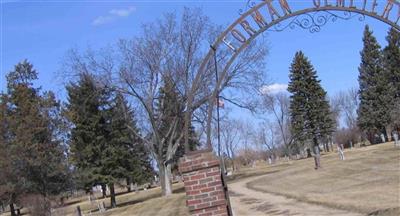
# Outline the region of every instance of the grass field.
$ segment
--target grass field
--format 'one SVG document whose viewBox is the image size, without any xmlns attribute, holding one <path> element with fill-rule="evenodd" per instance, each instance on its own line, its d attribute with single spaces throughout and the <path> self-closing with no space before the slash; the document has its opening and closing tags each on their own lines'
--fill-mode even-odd
<svg viewBox="0 0 400 216">
<path fill-rule="evenodd" d="M 313 158 L 279 163 L 273 166 L 263 165 L 253 168 L 242 169 L 233 176 L 229 177 L 230 184 L 251 177 L 265 175 L 260 179 L 247 183 L 247 187 L 254 190 L 281 195 L 301 201 L 365 214 L 378 215 L 400 215 L 400 149 L 394 148 L 393 144 L 383 144 L 345 151 L 346 161 L 340 161 L 336 153 L 327 154 L 322 156 L 322 170 L 313 170 Z M 118 215 L 125 216 L 130 215 L 152 216 L 156 215 L 169 216 L 185 216 L 190 215 L 185 205 L 185 195 L 182 183 L 174 185 L 174 195 L 162 198 L 160 189 L 156 188 L 145 191 L 127 193 L 117 196 L 118 207 L 101 214 L 93 211 L 92 215 Z M 85 196 L 81 198 L 69 200 L 67 206 L 57 209 L 54 215 L 75 215 L 78 204 L 85 215 L 97 208 L 91 205 Z M 109 198 L 103 200 L 109 207 Z"/>
<path fill-rule="evenodd" d="M 76 216 L 76 209 L 78 205 L 80 206 L 84 215 L 102 215 L 106 216 L 110 215 L 127 216 L 132 216 L 136 215 L 145 216 L 163 215 L 168 216 L 182 215 L 183 216 L 189 215 L 188 211 L 186 207 L 184 188 L 182 183 L 174 184 L 174 194 L 168 197 L 161 197 L 161 192 L 160 188 L 155 188 L 144 191 L 126 193 L 116 197 L 117 204 L 117 208 L 108 210 L 103 213 L 96 212 L 96 206 L 90 204 L 86 197 L 83 202 L 70 201 L 71 204 L 56 210 L 55 215 L 67 215 Z M 110 206 L 110 202 L 109 197 L 105 199 L 99 199 L 98 202 L 104 202 L 106 206 Z"/>
<path fill-rule="evenodd" d="M 368 214 L 376 213 L 377 214 L 400 215 L 400 149 L 396 148 L 391 143 L 376 145 L 358 149 L 349 150 L 345 151 L 346 161 L 340 161 L 337 154 L 329 154 L 322 157 L 322 169 L 317 171 L 313 170 L 313 158 L 293 162 L 290 166 L 279 169 L 279 171 L 247 184 L 247 187 L 254 190 L 282 195 L 302 201 L 352 211 Z"/>
</svg>

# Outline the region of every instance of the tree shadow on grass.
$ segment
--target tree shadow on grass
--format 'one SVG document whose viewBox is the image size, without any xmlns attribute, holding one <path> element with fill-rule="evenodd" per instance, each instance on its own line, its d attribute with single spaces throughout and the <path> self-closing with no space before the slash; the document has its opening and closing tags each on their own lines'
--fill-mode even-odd
<svg viewBox="0 0 400 216">
<path fill-rule="evenodd" d="M 152 195 L 146 196 L 142 198 L 130 201 L 124 202 L 117 204 L 117 208 L 124 207 L 130 205 L 134 205 L 138 203 L 139 203 L 152 199 L 162 197 L 161 193 L 157 193 Z M 173 190 L 173 193 L 181 193 L 185 192 L 185 191 L 184 187 L 180 187 Z"/>
</svg>

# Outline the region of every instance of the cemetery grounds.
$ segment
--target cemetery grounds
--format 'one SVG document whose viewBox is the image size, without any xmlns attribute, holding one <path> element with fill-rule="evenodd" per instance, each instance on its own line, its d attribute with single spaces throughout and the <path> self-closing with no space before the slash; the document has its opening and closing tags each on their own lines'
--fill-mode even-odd
<svg viewBox="0 0 400 216">
<path fill-rule="evenodd" d="M 273 165 L 268 165 L 264 162 L 252 168 L 242 168 L 229 178 L 230 198 L 234 215 L 387 215 L 394 216 L 400 215 L 400 148 L 395 148 L 392 142 L 360 148 L 346 149 L 345 154 L 346 160 L 340 161 L 337 152 L 332 152 L 321 155 L 322 169 L 315 171 L 313 158 L 289 161 L 282 160 Z M 55 210 L 53 215 L 76 215 L 76 206 L 80 206 L 84 215 L 107 215 L 130 216 L 134 215 L 147 216 L 161 215 L 166 216 L 184 216 L 189 215 L 185 201 L 185 194 L 182 183 L 176 183 L 174 187 L 174 194 L 168 197 L 161 197 L 161 188 L 155 188 L 143 191 L 127 193 L 121 191 L 117 198 L 118 207 L 102 213 L 96 212 L 96 206 L 90 203 L 87 196 L 71 199 L 66 202 L 66 206 Z M 109 198 L 97 200 L 109 206 Z"/>
</svg>

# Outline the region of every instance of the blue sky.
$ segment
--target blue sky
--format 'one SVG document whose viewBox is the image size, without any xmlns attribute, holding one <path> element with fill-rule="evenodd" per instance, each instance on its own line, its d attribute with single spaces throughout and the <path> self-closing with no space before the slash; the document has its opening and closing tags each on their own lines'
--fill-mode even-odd
<svg viewBox="0 0 400 216">
<path fill-rule="evenodd" d="M 1 90 L 5 89 L 5 74 L 11 70 L 15 64 L 26 58 L 32 63 L 39 73 L 38 85 L 42 85 L 45 90 L 54 90 L 58 96 L 63 97 L 64 89 L 60 81 L 55 78 L 61 66 L 62 59 L 68 49 L 73 48 L 84 50 L 89 46 L 93 48 L 100 48 L 112 43 L 121 38 L 128 38 L 140 33 L 140 27 L 142 23 L 151 22 L 161 17 L 164 12 L 181 11 L 184 6 L 202 8 L 205 14 L 209 16 L 214 23 L 221 24 L 229 24 L 239 17 L 238 10 L 245 7 L 246 0 L 224 1 L 113 1 L 21 1 L 1 0 L 1 33 L 2 37 L 1 46 Z M 283 32 L 272 32 L 266 34 L 267 45 L 270 49 L 270 53 L 267 59 L 267 72 L 270 80 L 275 83 L 286 84 L 288 80 L 288 69 L 295 52 L 301 49 L 308 56 L 317 70 L 323 86 L 331 96 L 341 90 L 357 86 L 358 67 L 360 60 L 359 52 L 362 48 L 361 38 L 365 24 L 369 24 L 375 35 L 382 46 L 386 45 L 385 36 L 389 27 L 385 24 L 367 17 L 365 21 L 361 22 L 357 19 L 346 21 L 338 21 L 325 25 L 319 33 L 312 33 L 298 28 L 294 29 L 289 29 Z M 304 0 L 300 1 L 288 0 L 292 7 L 299 7 L 303 4 L 311 5 L 311 0 Z M 377 1 L 382 5 L 383 1 Z"/>
</svg>

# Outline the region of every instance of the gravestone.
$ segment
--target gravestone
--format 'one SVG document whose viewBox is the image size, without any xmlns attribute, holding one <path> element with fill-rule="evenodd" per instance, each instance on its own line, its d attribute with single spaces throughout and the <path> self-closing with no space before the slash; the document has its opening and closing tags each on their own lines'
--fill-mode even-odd
<svg viewBox="0 0 400 216">
<path fill-rule="evenodd" d="M 395 145 L 396 146 L 400 145 L 399 144 L 399 136 L 397 132 L 395 132 L 393 133 L 393 137 Z"/>
</svg>

